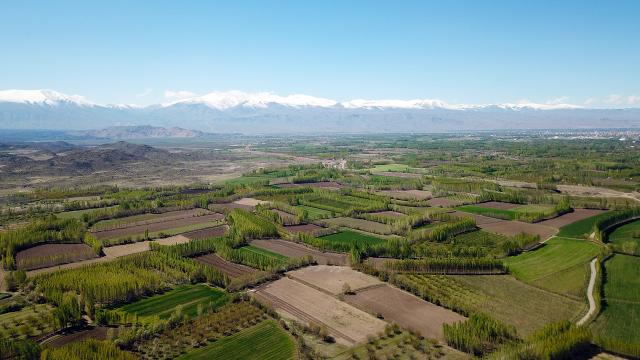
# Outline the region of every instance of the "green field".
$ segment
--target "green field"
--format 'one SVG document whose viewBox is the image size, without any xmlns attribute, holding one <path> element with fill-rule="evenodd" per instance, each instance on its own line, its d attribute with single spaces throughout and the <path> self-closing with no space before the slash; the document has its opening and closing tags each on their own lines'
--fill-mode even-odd
<svg viewBox="0 0 640 360">
<path fill-rule="evenodd" d="M 76 218 L 80 219 L 81 218 L 83 214 L 93 212 L 91 211 L 110 209 L 117 207 L 115 206 L 107 206 L 109 207 L 95 208 L 87 209 L 71 211 L 66 211 L 54 214 L 59 218 L 64 219 L 72 218 Z"/>
<path fill-rule="evenodd" d="M 612 232 L 607 237 L 608 242 L 612 244 L 615 250 L 623 253 L 635 255 L 640 255 L 640 220 L 637 220 L 618 227 Z"/>
<path fill-rule="evenodd" d="M 266 320 L 257 325 L 216 341 L 209 345 L 187 353 L 177 358 L 186 360 L 197 359 L 215 359 L 238 360 L 250 359 L 281 360 L 296 359 L 296 347 L 294 342 L 286 332 L 280 328 L 278 324 L 272 320 Z"/>
<path fill-rule="evenodd" d="M 181 286 L 176 288 L 163 294 L 150 297 L 117 308 L 116 311 L 120 311 L 131 314 L 135 314 L 141 317 L 150 317 L 157 316 L 163 319 L 168 318 L 178 305 L 182 305 L 184 314 L 194 318 L 198 313 L 198 306 L 211 310 L 216 309 L 227 303 L 230 298 L 227 293 L 219 289 L 202 284 Z"/>
<path fill-rule="evenodd" d="M 314 220 L 322 218 L 329 216 L 331 216 L 331 211 L 326 210 L 313 207 L 304 205 L 297 205 L 296 207 L 301 209 L 307 211 L 308 217 L 310 220 Z"/>
<path fill-rule="evenodd" d="M 399 164 L 384 164 L 380 165 L 375 165 L 371 170 L 371 172 L 405 172 L 409 169 L 409 165 Z"/>
<path fill-rule="evenodd" d="M 333 243 L 341 243 L 339 244 L 349 243 L 347 244 L 356 243 L 370 245 L 374 245 L 379 244 L 385 242 L 385 240 L 380 238 L 368 235 L 353 231 L 346 230 L 338 233 L 325 236 L 321 237 L 321 239 Z"/>
<path fill-rule="evenodd" d="M 557 236 L 563 237 L 580 238 L 586 238 L 590 235 L 593 230 L 593 226 L 596 220 L 601 217 L 606 216 L 604 215 L 609 213 L 607 212 L 588 218 L 581 220 L 565 226 L 561 228 Z"/>
<path fill-rule="evenodd" d="M 480 294 L 478 301 L 472 308 L 492 315 L 497 319 L 516 326 L 520 335 L 526 336 L 549 323 L 567 319 L 575 319 L 585 311 L 587 305 L 563 296 L 554 294 L 523 283 L 508 275 L 459 275 L 451 277 L 468 288 Z"/>
<path fill-rule="evenodd" d="M 526 205 L 521 205 L 515 208 L 514 208 L 510 210 L 516 212 L 521 213 L 543 213 L 550 212 L 554 210 L 554 205 L 540 204 L 530 204 Z"/>
<path fill-rule="evenodd" d="M 599 253 L 600 249 L 598 245 L 583 240 L 567 239 L 556 237 L 548 241 L 541 247 L 536 250 L 505 259 L 505 263 L 512 274 L 518 279 L 552 291 L 580 298 L 586 297 L 584 290 L 589 273 L 588 262 Z"/>
<path fill-rule="evenodd" d="M 488 208 L 483 207 L 474 205 L 463 205 L 465 206 L 460 206 L 456 208 L 457 210 L 474 214 L 500 218 L 505 219 L 512 220 L 516 218 L 516 212 L 512 210 L 508 210 Z"/>
<path fill-rule="evenodd" d="M 260 248 L 252 245 L 250 245 L 239 248 L 240 251 L 249 253 L 253 253 L 261 255 L 279 260 L 286 261 L 288 260 L 288 257 L 284 256 L 284 255 Z"/>
<path fill-rule="evenodd" d="M 606 276 L 606 281 L 604 285 L 604 293 L 605 305 L 601 313 L 592 325 L 595 334 L 603 338 L 636 346 L 639 351 L 640 349 L 640 257 L 617 254 L 605 262 Z"/>
</svg>

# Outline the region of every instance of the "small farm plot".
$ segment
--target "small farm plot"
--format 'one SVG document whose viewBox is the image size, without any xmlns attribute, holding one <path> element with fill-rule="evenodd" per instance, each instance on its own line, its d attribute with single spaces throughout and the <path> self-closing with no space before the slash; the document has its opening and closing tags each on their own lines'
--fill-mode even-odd
<svg viewBox="0 0 640 360">
<path fill-rule="evenodd" d="M 158 222 L 142 225 L 138 225 L 122 228 L 93 232 L 96 238 L 105 242 L 112 242 L 123 238 L 142 237 L 145 233 L 151 237 L 157 236 L 161 233 L 168 235 L 173 235 L 196 230 L 207 228 L 220 223 L 225 216 L 215 213 L 201 216 L 193 216 L 180 219 Z"/>
<path fill-rule="evenodd" d="M 147 225 L 159 222 L 163 222 L 211 214 L 209 211 L 202 209 L 191 209 L 189 210 L 172 211 L 158 214 L 154 213 L 148 213 L 119 218 L 104 220 L 100 221 L 93 225 L 91 230 L 95 232 L 135 226 L 140 225 Z"/>
<path fill-rule="evenodd" d="M 30 336 L 38 336 L 42 334 L 46 334 L 53 331 L 55 326 L 52 315 L 53 309 L 49 305 L 37 304 L 32 307 L 26 307 L 21 310 L 0 314 L 0 337 L 3 339 L 21 339 Z"/>
<path fill-rule="evenodd" d="M 433 194 L 429 191 L 419 190 L 384 190 L 377 192 L 378 194 L 391 197 L 392 198 L 403 200 L 427 200 L 431 198 Z"/>
<path fill-rule="evenodd" d="M 352 291 L 356 291 L 370 287 L 384 284 L 376 278 L 351 269 L 350 267 L 338 266 L 331 266 L 319 265 L 317 266 L 312 266 L 293 271 L 287 273 L 287 276 L 332 295 L 337 295 L 343 292 L 347 286 Z"/>
<path fill-rule="evenodd" d="M 148 318 L 157 316 L 162 319 L 168 318 L 175 310 L 177 306 L 181 305 L 183 314 L 193 317 L 198 314 L 198 308 L 211 311 L 221 307 L 229 301 L 229 297 L 227 293 L 222 290 L 218 289 L 202 284 L 196 285 L 188 285 L 178 287 L 163 294 L 150 297 L 120 307 L 114 310 L 126 314 L 136 315 L 140 318 Z"/>
<path fill-rule="evenodd" d="M 257 325 L 243 330 L 235 334 L 223 338 L 214 342 L 207 346 L 190 351 L 177 358 L 182 360 L 209 359 L 216 359 L 239 360 L 258 358 L 266 360 L 288 360 L 297 358 L 297 353 L 295 344 L 293 340 L 274 320 L 266 320 Z"/>
<path fill-rule="evenodd" d="M 330 335 L 334 337 L 338 343 L 349 346 L 365 341 L 368 336 L 375 336 L 384 330 L 386 323 L 365 312 L 337 299 L 333 296 L 289 278 L 284 278 L 262 286 L 257 290 L 256 295 L 272 305 L 281 316 L 305 324 L 312 322 L 321 326 L 326 326 Z"/>
<path fill-rule="evenodd" d="M 16 254 L 16 265 L 19 270 L 31 270 L 55 266 L 62 264 L 77 262 L 97 257 L 95 251 L 89 246 L 85 244 L 41 244 L 21 251 Z"/>
<path fill-rule="evenodd" d="M 265 257 L 281 261 L 284 263 L 288 260 L 287 256 L 274 252 L 252 245 L 242 246 L 244 247 L 239 248 L 240 251 L 249 254 L 255 254 L 259 256 Z"/>
<path fill-rule="evenodd" d="M 594 224 L 598 219 L 604 216 L 610 212 L 605 212 L 599 214 L 576 221 L 568 225 L 562 227 L 557 235 L 563 237 L 578 238 L 588 238 L 591 233 L 592 233 Z"/>
<path fill-rule="evenodd" d="M 640 220 L 636 220 L 625 224 L 614 229 L 607 237 L 608 242 L 612 244 L 613 248 L 617 251 L 632 255 L 640 255 Z"/>
<path fill-rule="evenodd" d="M 285 226 L 284 229 L 288 232 L 294 234 L 301 233 L 312 234 L 319 230 L 323 229 L 323 227 L 313 224 L 304 224 L 300 225 L 295 225 Z"/>
<path fill-rule="evenodd" d="M 404 214 L 399 212 L 393 211 L 379 211 L 381 212 L 377 212 L 369 213 L 369 214 L 380 217 L 388 219 L 392 219 L 394 220 L 403 218 L 408 216 Z"/>
<path fill-rule="evenodd" d="M 486 202 L 477 204 L 478 207 L 490 209 L 507 210 L 511 210 L 516 208 L 520 205 L 510 203 L 494 201 L 488 201 L 490 202 Z"/>
<path fill-rule="evenodd" d="M 478 227 L 485 231 L 499 234 L 507 236 L 514 236 L 522 233 L 526 233 L 532 235 L 538 235 L 542 241 L 548 239 L 557 233 L 557 229 L 547 226 L 517 221 L 512 221 L 493 218 L 481 215 L 472 215 L 475 220 Z M 465 216 L 465 214 L 460 212 L 456 212 L 455 215 Z"/>
<path fill-rule="evenodd" d="M 355 295 L 351 295 L 344 297 L 346 302 L 358 308 L 374 314 L 381 314 L 387 322 L 394 322 L 405 328 L 417 331 L 423 336 L 428 338 L 439 339 L 443 339 L 442 324 L 450 324 L 466 319 L 459 314 L 423 300 L 411 294 L 387 284 L 382 284 L 381 286 L 371 287 L 361 291 L 357 291 Z"/>
<path fill-rule="evenodd" d="M 364 231 L 379 234 L 392 234 L 392 229 L 390 225 L 385 224 L 372 221 L 354 218 L 346 217 L 339 217 L 335 218 L 323 220 L 324 223 L 335 226 L 346 227 L 350 228 Z"/>
<path fill-rule="evenodd" d="M 268 203 L 268 201 L 260 200 L 253 198 L 242 198 L 240 199 L 233 202 L 233 203 L 241 205 L 250 206 L 255 208 L 255 206 Z"/>
<path fill-rule="evenodd" d="M 314 207 L 303 205 L 297 205 L 296 207 L 307 212 L 309 220 L 316 220 L 318 219 L 330 217 L 332 214 L 332 212 L 327 210 L 321 209 Z"/>
<path fill-rule="evenodd" d="M 542 221 L 536 224 L 552 227 L 559 229 L 563 227 L 588 218 L 601 214 L 605 212 L 604 210 L 586 209 L 574 209 L 574 211 L 567 213 L 555 218 L 547 220 Z"/>
<path fill-rule="evenodd" d="M 505 259 L 505 263 L 513 275 L 518 279 L 552 291 L 580 298 L 585 302 L 587 280 L 589 275 L 588 263 L 599 253 L 601 247 L 588 241 L 560 238 L 553 238 L 536 250 Z"/>
<path fill-rule="evenodd" d="M 433 198 L 427 201 L 427 202 L 430 206 L 439 207 L 455 207 L 460 205 L 463 204 L 463 201 L 455 199 L 451 199 L 446 197 L 441 197 L 439 198 Z"/>
<path fill-rule="evenodd" d="M 194 260 L 204 264 L 215 268 L 221 271 L 227 275 L 231 277 L 240 277 L 244 275 L 251 274 L 257 272 L 257 270 L 245 265 L 234 263 L 226 260 L 222 258 L 216 254 L 209 254 L 197 257 Z"/>
<path fill-rule="evenodd" d="M 640 258 L 633 256 L 616 254 L 605 262 L 606 280 L 604 287 L 604 295 L 605 305 L 602 312 L 596 319 L 592 327 L 595 333 L 602 338 L 605 345 L 617 343 L 621 345 L 628 344 L 628 348 L 640 349 L 640 304 Z M 614 345 L 610 350 L 619 351 L 626 353 L 624 347 L 619 349 Z M 631 353 L 629 355 L 640 355 Z"/>
<path fill-rule="evenodd" d="M 183 233 L 182 235 L 192 240 L 198 240 L 207 239 L 213 237 L 223 236 L 228 228 L 225 224 L 220 226 L 211 227 L 198 230 L 191 231 Z"/>
<path fill-rule="evenodd" d="M 374 245 L 384 243 L 386 240 L 373 236 L 354 231 L 345 230 L 338 233 L 324 236 L 320 237 L 320 239 L 333 243 L 340 244 L 353 244 Z"/>
<path fill-rule="evenodd" d="M 328 252 L 324 252 L 310 248 L 301 244 L 279 239 L 273 240 L 253 240 L 251 244 L 257 247 L 289 257 L 296 258 L 302 257 L 309 254 L 318 264 L 325 265 L 347 265 L 347 255 L 338 253 Z"/>
</svg>

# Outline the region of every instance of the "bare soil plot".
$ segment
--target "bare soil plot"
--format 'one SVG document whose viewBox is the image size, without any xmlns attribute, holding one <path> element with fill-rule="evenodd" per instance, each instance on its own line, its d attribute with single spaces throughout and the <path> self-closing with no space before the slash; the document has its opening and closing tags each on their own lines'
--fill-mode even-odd
<svg viewBox="0 0 640 360">
<path fill-rule="evenodd" d="M 394 198 L 404 200 L 426 200 L 432 198 L 432 194 L 430 191 L 418 190 L 383 190 L 378 192 L 378 194 L 385 195 Z"/>
<path fill-rule="evenodd" d="M 177 235 L 169 237 L 155 240 L 155 242 L 161 245 L 174 245 L 187 243 L 191 241 L 190 238 L 187 237 L 183 235 Z"/>
<path fill-rule="evenodd" d="M 253 273 L 258 271 L 248 266 L 234 263 L 226 260 L 215 254 L 207 254 L 207 255 L 196 257 L 195 260 L 206 265 L 213 267 L 221 271 L 231 277 L 239 277 L 243 275 Z"/>
<path fill-rule="evenodd" d="M 393 211 L 379 211 L 381 212 L 377 212 L 369 213 L 373 215 L 381 216 L 389 218 L 396 219 L 402 218 L 407 216 L 408 215 L 399 212 Z"/>
<path fill-rule="evenodd" d="M 58 347 L 74 342 L 89 339 L 103 340 L 107 340 L 108 336 L 108 327 L 99 326 L 91 329 L 82 330 L 70 333 L 66 333 L 46 341 L 47 347 Z M 114 335 L 118 334 L 118 328 L 113 328 Z"/>
<path fill-rule="evenodd" d="M 228 228 L 226 225 L 219 226 L 201 229 L 188 232 L 181 234 L 184 236 L 192 240 L 197 240 L 206 239 L 212 237 L 216 237 L 224 235 Z"/>
<path fill-rule="evenodd" d="M 477 226 L 486 231 L 508 236 L 514 236 L 523 232 L 528 234 L 539 235 L 541 240 L 543 241 L 548 239 L 555 235 L 558 231 L 557 229 L 547 226 L 516 221 L 499 220 L 498 222 L 479 224 Z"/>
<path fill-rule="evenodd" d="M 254 207 L 257 205 L 268 203 L 268 201 L 259 200 L 254 198 L 242 198 L 240 199 L 233 202 L 233 203 L 241 205 L 244 205 Z"/>
<path fill-rule="evenodd" d="M 105 239 L 122 237 L 143 234 L 147 230 L 150 232 L 155 232 L 192 225 L 217 221 L 224 218 L 223 214 L 215 213 L 201 216 L 194 216 L 178 219 L 142 225 L 138 225 L 117 229 L 93 232 L 94 235 L 100 240 Z"/>
<path fill-rule="evenodd" d="M 368 336 L 375 336 L 384 330 L 386 323 L 365 312 L 337 299 L 330 295 L 303 284 L 295 280 L 286 277 L 262 286 L 255 292 L 258 296 L 272 305 L 281 316 L 303 323 L 313 322 L 325 326 L 338 343 L 350 346 L 365 341 Z"/>
<path fill-rule="evenodd" d="M 331 252 L 325 252 L 305 246 L 304 245 L 284 240 L 277 239 L 275 240 L 254 240 L 250 243 L 257 247 L 271 251 L 289 257 L 302 257 L 309 254 L 318 264 L 325 265 L 347 265 L 348 263 L 346 254 L 335 253 Z"/>
<path fill-rule="evenodd" d="M 337 266 L 317 265 L 319 266 L 312 266 L 293 271 L 287 273 L 288 276 L 305 284 L 332 295 L 337 295 L 343 292 L 343 287 L 346 283 L 350 288 L 353 292 L 354 291 L 374 286 L 379 286 L 383 284 L 379 279 L 353 270 L 349 267 Z"/>
<path fill-rule="evenodd" d="M 142 241 L 140 242 L 121 245 L 112 246 L 103 248 L 103 252 L 105 253 L 105 257 L 110 258 L 116 258 L 132 254 L 151 250 L 150 249 L 149 241 Z"/>
<path fill-rule="evenodd" d="M 316 231 L 317 231 L 324 228 L 323 227 L 313 224 L 301 224 L 303 225 L 298 225 L 284 226 L 285 230 L 293 234 L 296 234 L 302 232 L 308 234 L 312 234 Z"/>
<path fill-rule="evenodd" d="M 90 259 L 98 257 L 91 247 L 85 244 L 43 244 L 17 252 L 15 260 L 17 268 L 21 270 L 31 270 L 48 267 Z"/>
<path fill-rule="evenodd" d="M 369 288 L 356 292 L 356 295 L 349 295 L 344 298 L 346 302 L 358 308 L 374 314 L 382 314 L 385 320 L 390 322 L 394 322 L 405 328 L 414 330 L 418 332 L 423 336 L 428 338 L 443 339 L 442 324 L 446 323 L 450 324 L 466 319 L 459 314 L 423 300 L 411 294 L 387 284 Z"/>
<path fill-rule="evenodd" d="M 427 200 L 427 202 L 430 206 L 443 207 L 455 207 L 463 204 L 463 202 L 462 201 L 445 198 L 432 198 L 434 199 Z"/>
<path fill-rule="evenodd" d="M 129 217 L 122 218 L 103 221 L 96 224 L 94 232 L 98 232 L 120 228 L 126 228 L 141 225 L 145 225 L 162 222 L 210 214 L 209 210 L 199 209 L 192 209 L 166 212 L 158 214 L 146 214 L 136 215 Z M 101 225 L 112 221 L 113 225 L 104 225 L 109 227 L 107 228 L 96 228 Z"/>
<path fill-rule="evenodd" d="M 640 193 L 636 192 L 632 193 L 627 193 L 615 190 L 600 187 L 596 187 L 575 185 L 558 185 L 557 187 L 560 192 L 576 196 L 608 197 L 620 197 L 632 199 L 637 201 L 640 200 Z"/>
<path fill-rule="evenodd" d="M 605 210 L 585 209 L 574 209 L 574 211 L 560 216 L 555 218 L 539 222 L 536 224 L 543 225 L 552 227 L 558 229 L 562 227 L 573 223 L 577 221 L 582 220 L 606 212 Z"/>
<path fill-rule="evenodd" d="M 484 208 L 494 209 L 505 210 L 510 210 L 515 208 L 519 206 L 518 204 L 514 204 L 510 203 L 495 201 L 491 201 L 487 202 L 481 203 L 476 204 L 476 206 Z"/>
</svg>

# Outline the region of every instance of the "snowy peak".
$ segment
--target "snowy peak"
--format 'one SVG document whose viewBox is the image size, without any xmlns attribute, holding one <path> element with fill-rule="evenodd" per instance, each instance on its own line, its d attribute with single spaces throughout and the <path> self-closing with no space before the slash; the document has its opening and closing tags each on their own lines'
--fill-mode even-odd
<svg viewBox="0 0 640 360">
<path fill-rule="evenodd" d="M 199 96 L 191 97 L 163 104 L 161 106 L 166 107 L 178 104 L 202 104 L 220 110 L 225 110 L 240 106 L 250 108 L 266 108 L 272 105 L 277 105 L 289 107 L 332 107 L 338 103 L 333 100 L 298 94 L 286 96 L 280 96 L 269 92 L 249 93 L 235 90 L 223 92 L 213 92 L 203 96 Z"/>
<path fill-rule="evenodd" d="M 64 103 L 73 104 L 83 106 L 92 106 L 96 105 L 82 96 L 76 95 L 67 95 L 51 90 L 2 90 L 0 93 L 0 102 L 20 103 L 24 104 L 45 105 L 57 105 Z"/>
</svg>

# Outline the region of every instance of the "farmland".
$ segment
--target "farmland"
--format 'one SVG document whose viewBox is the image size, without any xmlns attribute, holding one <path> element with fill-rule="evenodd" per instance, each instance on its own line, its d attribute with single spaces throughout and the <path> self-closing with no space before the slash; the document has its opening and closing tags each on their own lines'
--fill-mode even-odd
<svg viewBox="0 0 640 360">
<path fill-rule="evenodd" d="M 617 254 L 605 262 L 606 280 L 603 291 L 605 304 L 603 311 L 596 319 L 592 326 L 596 334 L 600 337 L 600 341 L 604 344 L 610 344 L 615 349 L 625 354 L 636 356 L 640 355 L 640 335 L 637 330 L 640 326 L 640 261 L 639 257 Z"/>
<path fill-rule="evenodd" d="M 354 231 L 344 230 L 335 234 L 327 235 L 320 238 L 321 239 L 332 243 L 345 244 L 357 244 L 355 243 L 370 245 L 374 245 L 386 242 L 385 240 L 371 235 L 368 235 Z"/>
<path fill-rule="evenodd" d="M 86 244 L 43 244 L 21 251 L 16 254 L 16 265 L 18 269 L 27 270 L 32 270 L 40 268 L 48 267 L 90 259 L 97 256 L 94 250 Z"/>
<path fill-rule="evenodd" d="M 593 225 L 599 218 L 603 217 L 607 213 L 600 213 L 577 221 L 573 223 L 563 226 L 557 236 L 565 237 L 576 238 L 588 238 L 593 230 Z"/>
<path fill-rule="evenodd" d="M 323 252 L 298 243 L 277 239 L 273 240 L 256 240 L 252 241 L 252 245 L 289 257 L 295 257 L 299 258 L 305 256 L 311 256 L 318 264 L 325 265 L 347 265 L 347 256 L 344 254 L 329 252 Z"/>
<path fill-rule="evenodd" d="M 367 220 L 345 217 L 339 217 L 337 218 L 326 219 L 322 221 L 329 225 L 350 228 L 364 231 L 377 234 L 387 235 L 392 233 L 391 227 L 389 225 Z"/>
<path fill-rule="evenodd" d="M 600 249 L 598 245 L 582 240 L 559 238 L 553 238 L 536 250 L 507 259 L 506 263 L 510 271 L 518 279 L 555 292 L 576 296 L 583 296 L 588 276 L 588 262 L 599 253 Z"/>
<path fill-rule="evenodd" d="M 613 245 L 615 249 L 627 254 L 636 255 L 640 255 L 640 220 L 637 220 L 618 227 L 613 230 L 607 237 L 607 241 Z"/>
<path fill-rule="evenodd" d="M 274 321 L 266 320 L 255 326 L 241 331 L 233 335 L 226 337 L 200 349 L 191 351 L 177 358 L 187 360 L 196 359 L 246 359 L 259 354 L 261 359 L 270 360 L 288 360 L 296 358 L 295 345 L 290 337 Z"/>
<path fill-rule="evenodd" d="M 331 216 L 332 212 L 327 210 L 321 209 L 314 207 L 303 205 L 298 205 L 296 207 L 307 212 L 309 219 L 314 220 L 323 218 Z"/>
<path fill-rule="evenodd" d="M 248 274 L 254 273 L 256 270 L 250 267 L 244 265 L 231 262 L 226 260 L 222 258 L 216 254 L 208 254 L 201 256 L 197 257 L 195 260 L 206 265 L 211 266 L 221 271 L 231 277 L 239 277 Z"/>
<path fill-rule="evenodd" d="M 168 318 L 175 310 L 176 306 L 181 306 L 183 314 L 192 317 L 198 316 L 198 311 L 205 309 L 211 311 L 216 309 L 225 304 L 228 300 L 228 296 L 223 291 L 204 285 L 190 285 L 178 287 L 163 294 L 143 299 L 133 303 L 125 305 L 115 309 L 115 311 L 133 315 L 140 318 L 151 317 L 157 316 L 162 319 Z"/>
</svg>

